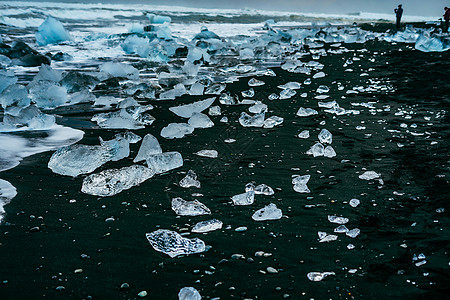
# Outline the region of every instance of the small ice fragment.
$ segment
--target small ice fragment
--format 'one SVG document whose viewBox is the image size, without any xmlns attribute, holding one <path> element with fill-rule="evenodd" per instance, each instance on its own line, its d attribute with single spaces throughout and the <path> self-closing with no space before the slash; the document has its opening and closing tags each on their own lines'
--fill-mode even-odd
<svg viewBox="0 0 450 300">
<path fill-rule="evenodd" d="M 218 151 L 214 150 L 208 150 L 204 149 L 206 150 L 201 150 L 193 154 L 199 155 L 197 156 L 212 158 L 217 158 L 218 156 Z"/>
<path fill-rule="evenodd" d="M 216 85 L 209 86 L 204 93 L 204 94 L 211 95 L 209 94 L 215 95 L 219 95 L 225 90 L 226 86 L 226 84 L 214 84 Z"/>
<path fill-rule="evenodd" d="M 5 212 L 4 207 L 4 205 L 8 204 L 17 194 L 17 190 L 16 189 L 12 184 L 7 181 L 0 179 L 0 224 L 2 221 L 4 216 L 3 216 Z"/>
<path fill-rule="evenodd" d="M 331 158 L 336 156 L 337 155 L 335 151 L 331 146 L 326 146 L 328 147 L 325 147 L 323 156 L 326 157 Z"/>
<path fill-rule="evenodd" d="M 330 92 L 329 91 L 330 89 L 328 87 L 324 85 L 320 85 L 317 89 L 316 92 L 321 94 L 324 93 Z"/>
<path fill-rule="evenodd" d="M 319 72 L 313 75 L 313 79 L 315 79 L 322 78 L 326 76 L 324 72 Z"/>
<path fill-rule="evenodd" d="M 341 226 L 336 227 L 334 230 L 335 233 L 346 233 L 350 230 L 344 225 L 339 225 Z"/>
<path fill-rule="evenodd" d="M 308 187 L 307 188 L 307 184 L 311 176 L 309 175 L 305 175 L 301 176 L 297 175 L 294 175 L 292 182 L 294 191 L 298 192 L 299 193 L 310 193 L 310 191 Z"/>
<path fill-rule="evenodd" d="M 352 199 L 349 201 L 349 205 L 353 207 L 357 207 L 360 203 L 360 200 L 356 199 Z"/>
<path fill-rule="evenodd" d="M 301 83 L 297 82 L 289 82 L 283 85 L 279 85 L 278 88 L 283 89 L 291 89 L 295 90 L 296 89 L 300 89 L 301 87 Z"/>
<path fill-rule="evenodd" d="M 318 232 L 319 237 L 319 241 L 320 243 L 336 241 L 338 238 L 338 236 L 336 235 L 330 235 L 324 232 Z"/>
<path fill-rule="evenodd" d="M 225 139 L 224 142 L 227 143 L 232 143 L 236 142 L 236 139 L 228 138 L 230 139 Z"/>
<path fill-rule="evenodd" d="M 157 173 L 155 174 L 160 174 L 182 166 L 183 166 L 183 159 L 180 153 L 175 151 L 173 152 L 166 152 L 158 154 L 155 154 L 147 158 L 146 160 L 148 167 L 153 169 Z"/>
<path fill-rule="evenodd" d="M 255 194 L 269 195 L 273 195 L 274 194 L 274 190 L 269 186 L 265 184 L 260 184 L 254 188 Z"/>
<path fill-rule="evenodd" d="M 253 78 L 248 81 L 248 85 L 252 87 L 265 85 L 265 81 L 264 83 L 263 81 Z"/>
<path fill-rule="evenodd" d="M 191 201 L 187 201 L 179 197 L 177 197 L 172 199 L 171 205 L 172 209 L 177 215 L 184 216 L 197 216 L 202 215 L 211 214 L 211 210 L 202 203 L 197 200 Z"/>
<path fill-rule="evenodd" d="M 273 93 L 269 95 L 268 98 L 270 100 L 275 100 L 279 99 L 279 95 L 275 93 Z"/>
<path fill-rule="evenodd" d="M 265 114 L 264 112 L 262 113 L 256 114 L 253 116 L 248 115 L 246 112 L 242 112 L 240 118 L 239 117 L 239 122 L 242 126 L 247 127 L 263 127 L 264 123 Z"/>
<path fill-rule="evenodd" d="M 201 298 L 202 298 L 200 294 L 195 288 L 191 287 L 184 287 L 179 291 L 178 296 L 178 300 L 201 300 Z"/>
<path fill-rule="evenodd" d="M 358 176 L 360 177 L 358 178 L 365 180 L 370 180 L 378 178 L 380 178 L 381 174 L 379 174 L 374 171 L 367 171 L 362 174 Z"/>
<path fill-rule="evenodd" d="M 321 281 L 326 277 L 330 275 L 335 275 L 335 273 L 333 272 L 310 272 L 307 274 L 307 278 L 311 281 L 316 281 L 314 282 Z"/>
<path fill-rule="evenodd" d="M 211 116 L 217 116 L 221 115 L 221 110 L 220 106 L 213 106 L 209 108 L 208 114 Z"/>
<path fill-rule="evenodd" d="M 160 229 L 151 233 L 147 233 L 146 236 L 151 246 L 157 251 L 162 252 L 168 255 L 172 258 L 182 254 L 186 255 L 204 252 L 206 249 L 205 243 L 201 240 L 197 238 L 190 239 L 182 237 L 181 235 L 176 232 L 164 229 Z"/>
<path fill-rule="evenodd" d="M 281 117 L 276 116 L 272 116 L 268 118 L 264 121 L 263 129 L 264 128 L 272 128 L 279 125 L 283 123 L 284 119 Z"/>
<path fill-rule="evenodd" d="M 214 126 L 214 124 L 208 116 L 202 113 L 198 113 L 194 112 L 188 121 L 188 124 L 194 128 L 209 128 Z"/>
<path fill-rule="evenodd" d="M 352 244 L 348 244 L 347 247 L 347 249 L 351 250 L 355 248 L 356 247 Z"/>
<path fill-rule="evenodd" d="M 228 123 L 229 119 L 228 121 L 228 117 L 225 116 L 221 118 L 220 121 L 220 122 L 224 123 Z"/>
<path fill-rule="evenodd" d="M 325 102 L 318 102 L 318 106 L 324 108 L 330 108 L 330 109 L 332 108 L 339 107 L 339 105 L 334 99 L 333 101 Z"/>
<path fill-rule="evenodd" d="M 244 193 L 232 196 L 232 198 L 231 198 L 235 206 L 236 205 L 250 205 L 254 203 L 254 199 L 255 193 L 254 191 L 249 191 Z"/>
<path fill-rule="evenodd" d="M 320 143 L 318 142 L 312 146 L 306 153 L 306 154 L 311 155 L 313 155 L 313 157 L 324 156 L 324 146 Z"/>
<path fill-rule="evenodd" d="M 332 143 L 332 134 L 326 129 L 322 129 L 318 136 L 320 143 L 325 144 L 327 143 L 330 144 Z"/>
<path fill-rule="evenodd" d="M 299 138 L 306 139 L 310 137 L 310 135 L 309 130 L 305 130 L 301 131 L 298 135 Z"/>
<path fill-rule="evenodd" d="M 182 138 L 186 135 L 190 134 L 194 131 L 194 127 L 188 124 L 182 123 L 171 123 L 162 129 L 160 135 L 163 137 L 167 139 Z"/>
<path fill-rule="evenodd" d="M 145 160 L 152 155 L 162 153 L 162 150 L 157 138 L 150 134 L 147 134 L 143 139 L 140 147 L 138 153 L 133 161 L 134 163 Z"/>
<path fill-rule="evenodd" d="M 281 219 L 282 215 L 282 213 L 281 209 L 278 209 L 276 205 L 272 203 L 270 203 L 270 204 L 261 209 L 258 210 L 253 214 L 252 219 L 256 221 L 276 220 Z"/>
<path fill-rule="evenodd" d="M 356 228 L 355 228 L 351 230 L 350 229 L 347 233 L 346 231 L 346 235 L 352 238 L 353 238 L 357 237 L 360 233 L 360 229 Z"/>
<path fill-rule="evenodd" d="M 179 185 L 184 188 L 194 187 L 199 188 L 200 188 L 201 184 L 200 181 L 197 180 L 197 176 L 195 172 L 193 170 L 189 170 L 185 177 L 179 182 Z"/>
<path fill-rule="evenodd" d="M 348 223 L 349 219 L 344 217 L 340 217 L 333 215 L 328 215 L 328 221 L 332 222 L 333 223 L 340 224 L 344 224 Z"/>
<path fill-rule="evenodd" d="M 252 88 L 250 88 L 250 89 L 246 91 L 242 91 L 241 93 L 243 97 L 250 98 L 254 97 L 255 93 L 254 89 Z"/>
<path fill-rule="evenodd" d="M 241 227 L 238 227 L 234 230 L 237 232 L 243 232 L 247 230 L 248 228 L 244 226 L 239 226 Z"/>
<path fill-rule="evenodd" d="M 196 233 L 203 233 L 212 231 L 217 230 L 222 228 L 223 224 L 222 222 L 216 219 L 212 219 L 210 220 L 198 222 L 192 229 L 191 232 Z"/>
<path fill-rule="evenodd" d="M 191 95 L 203 95 L 204 89 L 205 88 L 204 85 L 198 82 L 197 82 L 193 84 L 192 85 L 188 92 Z"/>
<path fill-rule="evenodd" d="M 193 114 L 194 113 L 200 113 L 204 110 L 210 107 L 215 100 L 217 98 L 213 97 L 207 99 L 195 102 L 188 104 L 169 108 L 170 111 L 179 116 L 185 118 L 190 118 Z"/>
<path fill-rule="evenodd" d="M 310 85 L 312 82 L 311 78 L 308 78 L 304 80 L 306 81 L 302 82 L 306 85 Z"/>
<path fill-rule="evenodd" d="M 288 88 L 280 92 L 280 99 L 289 99 L 295 95 L 296 95 L 297 92 L 295 90 Z"/>
<path fill-rule="evenodd" d="M 300 107 L 296 114 L 296 115 L 301 117 L 305 117 L 313 115 L 317 115 L 318 113 L 317 111 L 311 108 L 308 108 Z"/>
</svg>

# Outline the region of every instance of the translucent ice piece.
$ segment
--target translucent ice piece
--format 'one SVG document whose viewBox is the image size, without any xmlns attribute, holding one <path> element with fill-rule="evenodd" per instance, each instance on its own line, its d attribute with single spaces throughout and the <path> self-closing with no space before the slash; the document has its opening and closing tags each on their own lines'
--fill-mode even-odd
<svg viewBox="0 0 450 300">
<path fill-rule="evenodd" d="M 324 93 L 328 93 L 330 89 L 326 86 L 325 85 L 321 85 L 317 88 L 316 92 L 321 94 Z"/>
<path fill-rule="evenodd" d="M 311 155 L 313 155 L 313 157 L 323 156 L 324 154 L 324 146 L 320 143 L 317 142 L 317 143 L 312 146 L 306 153 L 306 154 Z"/>
<path fill-rule="evenodd" d="M 156 174 L 160 174 L 183 166 L 183 158 L 179 152 L 174 151 L 172 152 L 166 152 L 158 154 L 155 154 L 147 158 L 146 160 L 148 167 L 154 170 Z"/>
<path fill-rule="evenodd" d="M 255 92 L 253 88 L 250 88 L 250 89 L 246 91 L 242 91 L 241 93 L 243 97 L 250 98 L 252 98 L 255 94 Z"/>
<path fill-rule="evenodd" d="M 254 188 L 255 194 L 269 195 L 273 195 L 274 194 L 274 190 L 269 186 L 265 184 L 260 184 Z"/>
<path fill-rule="evenodd" d="M 357 237 L 360 233 L 360 229 L 356 228 L 355 228 L 351 230 L 350 229 L 347 233 L 346 231 L 346 235 L 352 238 L 353 238 Z"/>
<path fill-rule="evenodd" d="M 150 115 L 148 114 L 130 113 L 127 109 L 123 108 L 117 111 L 105 113 L 100 113 L 93 116 L 91 120 L 97 122 L 98 126 L 102 128 L 117 129 L 140 129 L 145 128 L 145 125 L 151 125 L 155 119 Z"/>
<path fill-rule="evenodd" d="M 198 82 L 195 82 L 191 87 L 188 92 L 191 95 L 203 95 L 204 89 L 205 88 L 204 85 Z"/>
<path fill-rule="evenodd" d="M 265 113 L 262 113 L 256 114 L 253 116 L 248 115 L 246 112 L 242 112 L 240 118 L 239 117 L 239 122 L 242 126 L 247 127 L 262 127 L 264 124 Z"/>
<path fill-rule="evenodd" d="M 194 187 L 199 188 L 200 188 L 201 184 L 200 181 L 197 180 L 197 176 L 195 172 L 193 170 L 189 170 L 185 177 L 179 182 L 179 185 L 184 188 Z"/>
<path fill-rule="evenodd" d="M 40 45 L 55 44 L 64 41 L 70 40 L 71 38 L 69 34 L 64 27 L 61 22 L 54 18 L 49 16 L 38 28 L 38 30 L 35 35 L 36 37 L 36 42 Z"/>
<path fill-rule="evenodd" d="M 183 95 L 187 93 L 185 86 L 182 84 L 180 83 L 176 85 L 171 89 L 163 92 L 159 94 L 159 100 L 172 100 Z"/>
<path fill-rule="evenodd" d="M 283 85 L 279 85 L 278 88 L 283 89 L 293 89 L 291 90 L 300 89 L 301 87 L 301 83 L 297 82 L 289 82 Z"/>
<path fill-rule="evenodd" d="M 326 129 L 322 129 L 318 136 L 320 143 L 325 144 L 327 143 L 330 144 L 332 143 L 332 134 Z"/>
<path fill-rule="evenodd" d="M 248 191 L 248 192 L 236 195 L 232 197 L 232 202 L 233 200 L 234 205 L 250 205 L 254 203 L 254 199 L 255 193 L 254 191 Z"/>
<path fill-rule="evenodd" d="M 352 199 L 349 201 L 349 205 L 353 207 L 357 207 L 360 203 L 360 200 L 356 199 Z"/>
<path fill-rule="evenodd" d="M 83 180 L 83 182 L 81 191 L 84 193 L 103 197 L 116 195 L 122 191 L 138 185 L 150 178 L 155 174 L 154 170 L 148 168 L 140 165 L 133 165 L 128 167 L 124 167 L 120 169 L 113 169 L 105 170 L 99 173 L 90 175 Z"/>
<path fill-rule="evenodd" d="M 307 278 L 311 281 L 316 281 L 314 282 L 321 281 L 326 277 L 331 275 L 335 275 L 335 273 L 333 272 L 310 272 L 307 274 Z"/>
<path fill-rule="evenodd" d="M 184 105 L 169 108 L 170 111 L 179 116 L 185 118 L 189 118 L 191 117 L 193 113 L 199 113 L 211 106 L 213 102 L 214 102 L 216 98 L 214 96 L 213 98 L 209 98 L 204 100 L 199 101 Z"/>
<path fill-rule="evenodd" d="M 381 174 L 379 174 L 374 171 L 367 171 L 360 175 L 359 174 L 359 178 L 365 180 L 369 180 L 376 179 L 381 177 Z"/>
<path fill-rule="evenodd" d="M 17 194 L 16 188 L 13 185 L 7 181 L 0 179 L 0 223 L 2 222 L 3 218 L 5 212 L 3 207 L 10 202 L 10 200 L 14 198 Z"/>
<path fill-rule="evenodd" d="M 344 225 L 339 225 L 341 226 L 336 227 L 334 230 L 335 233 L 346 233 L 350 230 Z"/>
<path fill-rule="evenodd" d="M 298 134 L 298 136 L 299 138 L 306 139 L 310 137 L 310 135 L 309 130 L 304 130 Z"/>
<path fill-rule="evenodd" d="M 234 105 L 238 104 L 239 100 L 236 98 L 235 98 L 228 93 L 222 93 L 219 98 L 219 102 L 222 104 L 227 105 Z"/>
<path fill-rule="evenodd" d="M 256 221 L 276 220 L 281 219 L 282 215 L 282 213 L 281 209 L 278 209 L 276 205 L 272 203 L 270 203 L 270 204 L 261 209 L 258 210 L 253 214 L 252 219 Z"/>
<path fill-rule="evenodd" d="M 319 72 L 313 75 L 313 79 L 315 79 L 322 78 L 326 76 L 324 72 Z"/>
<path fill-rule="evenodd" d="M 330 235 L 325 232 L 318 232 L 319 237 L 319 241 L 320 243 L 336 241 L 338 238 L 338 236 L 336 235 Z"/>
<path fill-rule="evenodd" d="M 149 134 L 147 134 L 143 139 L 140 147 L 138 153 L 133 161 L 133 162 L 137 162 L 145 160 L 152 155 L 162 153 L 162 149 L 157 139 L 153 135 Z"/>
<path fill-rule="evenodd" d="M 220 221 L 216 219 L 212 219 L 210 220 L 198 222 L 192 229 L 191 232 L 198 233 L 203 233 L 212 231 L 216 230 L 221 229 L 223 225 L 222 221 Z"/>
<path fill-rule="evenodd" d="M 179 291 L 178 296 L 178 300 L 201 300 L 201 298 L 202 298 L 200 294 L 195 288 L 191 287 L 184 287 Z"/>
<path fill-rule="evenodd" d="M 173 198 L 171 204 L 172 209 L 177 215 L 184 216 L 197 216 L 202 215 L 211 214 L 211 212 L 208 207 L 207 207 L 202 203 L 197 200 L 191 201 L 187 201 L 181 198 L 177 197 L 178 198 Z"/>
<path fill-rule="evenodd" d="M 294 175 L 292 182 L 294 191 L 298 192 L 299 193 L 310 193 L 310 191 L 308 187 L 307 188 L 307 184 L 311 176 L 309 175 L 305 175 L 301 176 L 297 175 Z"/>
<path fill-rule="evenodd" d="M 194 128 L 209 128 L 214 126 L 214 124 L 208 116 L 202 113 L 200 113 L 194 112 L 188 121 L 188 124 Z"/>
<path fill-rule="evenodd" d="M 181 255 L 186 255 L 204 252 L 206 250 L 205 243 L 201 240 L 197 238 L 190 239 L 182 237 L 181 235 L 176 232 L 164 229 L 160 229 L 151 233 L 147 233 L 146 236 L 151 246 L 157 251 L 162 252 L 168 255 L 172 258 Z"/>
<path fill-rule="evenodd" d="M 328 221 L 332 222 L 333 223 L 340 224 L 344 224 L 348 223 L 349 219 L 344 217 L 340 217 L 333 215 L 328 215 Z"/>
<path fill-rule="evenodd" d="M 253 78 L 249 80 L 248 83 L 249 86 L 252 87 L 265 85 L 265 81 L 264 83 L 263 81 Z"/>
<path fill-rule="evenodd" d="M 133 80 L 137 80 L 139 77 L 139 71 L 131 65 L 123 63 L 106 62 L 100 66 L 100 71 L 108 74 L 113 77 L 124 77 Z"/>
<path fill-rule="evenodd" d="M 264 123 L 263 127 L 266 128 L 272 128 L 281 124 L 284 122 L 284 119 L 281 117 L 276 116 L 272 116 L 268 118 L 264 121 Z"/>
<path fill-rule="evenodd" d="M 289 99 L 295 95 L 296 95 L 297 92 L 295 90 L 288 88 L 280 92 L 280 99 Z"/>
<path fill-rule="evenodd" d="M 326 157 L 331 158 L 336 156 L 337 155 L 334 149 L 330 146 L 326 146 L 323 153 L 324 157 Z"/>
<path fill-rule="evenodd" d="M 167 139 L 182 138 L 186 135 L 191 134 L 194 130 L 195 128 L 188 124 L 182 123 L 171 123 L 164 127 L 161 131 L 161 136 Z"/>
<path fill-rule="evenodd" d="M 206 150 L 201 150 L 195 153 L 193 153 L 199 156 L 211 158 L 217 158 L 218 156 L 218 151 L 214 150 L 208 150 L 204 149 Z"/>
<path fill-rule="evenodd" d="M 38 107 L 45 108 L 54 108 L 66 104 L 67 100 L 67 90 L 63 87 L 49 81 L 40 81 L 33 85 L 29 90 L 31 97 L 34 101 Z"/>
<path fill-rule="evenodd" d="M 279 95 L 275 93 L 273 93 L 269 95 L 268 98 L 270 100 L 277 100 L 279 99 Z"/>
<path fill-rule="evenodd" d="M 317 115 L 318 113 L 317 111 L 311 108 L 308 108 L 300 107 L 296 114 L 296 115 L 301 117 L 305 117 L 313 115 Z"/>
<path fill-rule="evenodd" d="M 14 72 L 10 71 L 7 71 L 0 69 L 0 93 L 1 93 L 9 86 L 15 84 L 18 80 L 18 79 L 15 75 L 14 77 Z"/>
<path fill-rule="evenodd" d="M 35 105 L 29 105 L 29 106 L 22 108 L 14 115 L 8 114 L 10 113 L 5 113 L 3 119 L 3 123 L 0 122 L 0 130 L 5 131 L 21 130 L 28 129 L 36 130 L 49 129 L 55 125 L 55 117 L 52 115 L 45 114 L 40 111 Z"/>
<path fill-rule="evenodd" d="M 226 86 L 225 84 L 216 84 L 211 86 L 206 89 L 205 94 L 209 95 L 210 94 L 219 95 L 225 90 Z"/>
<path fill-rule="evenodd" d="M 268 107 L 266 106 L 268 105 L 261 103 L 263 102 L 257 101 L 255 104 L 250 107 L 249 108 L 249 112 L 256 114 L 261 113 L 267 112 Z"/>
<path fill-rule="evenodd" d="M 211 116 L 217 116 L 221 115 L 221 110 L 220 106 L 213 106 L 209 108 L 208 114 Z"/>
</svg>

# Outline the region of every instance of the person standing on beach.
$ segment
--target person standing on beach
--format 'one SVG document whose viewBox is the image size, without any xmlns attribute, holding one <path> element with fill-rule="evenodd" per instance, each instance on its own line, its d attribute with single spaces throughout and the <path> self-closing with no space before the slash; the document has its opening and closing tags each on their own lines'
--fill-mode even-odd
<svg viewBox="0 0 450 300">
<path fill-rule="evenodd" d="M 399 30 L 401 26 L 401 19 L 403 11 L 402 4 L 399 4 L 397 8 L 395 9 L 394 10 L 394 11 L 396 15 L 396 26 L 397 30 Z"/>
<path fill-rule="evenodd" d="M 444 33 L 448 33 L 449 24 L 450 16 L 450 9 L 447 7 L 444 8 L 445 12 L 443 16 L 444 18 Z"/>
</svg>

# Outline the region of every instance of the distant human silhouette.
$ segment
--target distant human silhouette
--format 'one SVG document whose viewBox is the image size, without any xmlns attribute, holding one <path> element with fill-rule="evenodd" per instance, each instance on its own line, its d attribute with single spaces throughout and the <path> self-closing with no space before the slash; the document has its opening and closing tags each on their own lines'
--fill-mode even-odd
<svg viewBox="0 0 450 300">
<path fill-rule="evenodd" d="M 403 12 L 402 4 L 401 4 L 395 9 L 394 10 L 394 11 L 396 15 L 396 27 L 398 31 L 401 27 L 401 19 Z"/>
<path fill-rule="evenodd" d="M 444 8 L 445 12 L 443 16 L 444 18 L 444 33 L 448 33 L 449 24 L 450 16 L 450 9 L 447 7 Z"/>
</svg>

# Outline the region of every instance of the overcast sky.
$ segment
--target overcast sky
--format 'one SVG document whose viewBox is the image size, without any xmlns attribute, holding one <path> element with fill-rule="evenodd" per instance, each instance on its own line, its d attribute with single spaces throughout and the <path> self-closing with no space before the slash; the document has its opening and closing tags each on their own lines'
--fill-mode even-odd
<svg viewBox="0 0 450 300">
<path fill-rule="evenodd" d="M 450 6 L 450 0 L 224 0 L 129 0 L 131 1 L 123 0 L 32 0 L 30 1 L 59 2 L 108 3 L 137 3 L 148 4 L 171 5 L 179 5 L 191 7 L 214 8 L 252 8 L 268 10 L 274 9 L 279 10 L 297 12 L 319 12 L 332 14 L 337 13 L 371 12 L 384 13 L 393 13 L 393 9 L 399 4 L 403 4 L 404 14 L 419 16 L 436 16 L 436 20 L 443 15 L 443 6 Z"/>
</svg>

